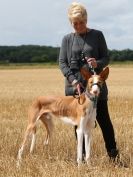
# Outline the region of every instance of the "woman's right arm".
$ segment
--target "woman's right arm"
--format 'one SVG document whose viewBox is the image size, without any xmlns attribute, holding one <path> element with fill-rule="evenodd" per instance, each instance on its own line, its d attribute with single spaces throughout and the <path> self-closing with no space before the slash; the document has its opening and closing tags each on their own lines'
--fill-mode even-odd
<svg viewBox="0 0 133 177">
<path fill-rule="evenodd" d="M 68 40 L 67 36 L 65 36 L 62 41 L 62 42 L 59 55 L 59 66 L 63 74 L 69 81 L 71 83 L 75 82 L 76 79 L 71 70 L 69 66 L 68 55 L 67 50 L 68 50 Z M 70 51 L 68 51 L 68 52 L 72 52 Z"/>
</svg>

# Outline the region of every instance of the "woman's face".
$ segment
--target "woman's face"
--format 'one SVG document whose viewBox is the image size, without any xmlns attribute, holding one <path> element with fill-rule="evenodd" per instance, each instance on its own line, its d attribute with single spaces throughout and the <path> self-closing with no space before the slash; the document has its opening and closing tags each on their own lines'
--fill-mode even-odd
<svg viewBox="0 0 133 177">
<path fill-rule="evenodd" d="M 87 25 L 86 27 L 87 23 L 86 20 L 82 21 L 84 20 L 80 20 L 76 19 L 78 20 L 74 20 L 71 22 L 72 26 L 74 29 L 76 33 L 85 33 L 87 29 Z"/>
</svg>

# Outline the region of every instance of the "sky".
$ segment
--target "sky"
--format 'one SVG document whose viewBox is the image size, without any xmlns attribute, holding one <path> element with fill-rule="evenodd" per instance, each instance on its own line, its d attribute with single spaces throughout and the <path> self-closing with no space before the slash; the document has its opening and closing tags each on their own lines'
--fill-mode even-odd
<svg viewBox="0 0 133 177">
<path fill-rule="evenodd" d="M 74 31 L 68 19 L 67 12 L 68 8 L 73 1 L 71 0 L 0 0 L 0 46 L 6 45 L 10 46 L 24 45 L 43 45 L 47 46 L 60 47 L 63 36 L 69 33 Z M 133 50 L 133 0 L 80 0 L 76 2 L 82 3 L 86 7 L 88 14 L 88 21 L 87 26 L 90 28 L 97 29 L 102 31 L 104 35 L 109 49 L 123 50 L 128 48 Z"/>
</svg>

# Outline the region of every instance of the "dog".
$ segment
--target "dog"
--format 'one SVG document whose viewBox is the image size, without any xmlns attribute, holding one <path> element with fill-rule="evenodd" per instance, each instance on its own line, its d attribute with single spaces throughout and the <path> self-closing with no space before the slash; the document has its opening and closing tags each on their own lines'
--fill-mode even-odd
<svg viewBox="0 0 133 177">
<path fill-rule="evenodd" d="M 22 144 L 18 152 L 17 163 L 19 165 L 21 161 L 23 152 L 29 138 L 31 136 L 31 140 L 30 153 L 32 153 L 34 149 L 36 137 L 36 127 L 37 121 L 41 120 L 45 127 L 47 132 L 46 139 L 44 143 L 44 144 L 48 144 L 50 136 L 51 136 L 53 126 L 52 122 L 52 118 L 55 118 L 60 119 L 66 122 L 75 126 L 76 124 L 77 128 L 77 161 L 78 165 L 83 162 L 82 151 L 83 135 L 85 138 L 85 160 L 88 164 L 90 157 L 90 151 L 91 131 L 94 126 L 95 126 L 96 116 L 96 105 L 98 96 L 99 96 L 102 85 L 104 82 L 108 77 L 109 71 L 109 67 L 107 67 L 103 69 L 103 71 L 99 74 L 92 74 L 85 69 L 83 68 L 81 69 L 81 73 L 84 78 L 87 82 L 86 90 L 80 95 L 78 99 L 72 96 L 41 96 L 35 99 L 29 110 L 28 115 L 29 120 L 28 124 Z"/>
</svg>

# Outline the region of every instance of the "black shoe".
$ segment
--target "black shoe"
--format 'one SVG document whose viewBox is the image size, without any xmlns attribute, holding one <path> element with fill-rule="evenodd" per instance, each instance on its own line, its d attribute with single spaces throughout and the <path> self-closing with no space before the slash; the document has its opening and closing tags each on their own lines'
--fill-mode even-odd
<svg viewBox="0 0 133 177">
<path fill-rule="evenodd" d="M 115 161 L 115 158 L 119 156 L 119 152 L 118 149 L 111 149 L 111 151 L 108 151 L 108 154 L 111 160 L 112 159 L 113 160 L 114 159 Z"/>
<path fill-rule="evenodd" d="M 112 149 L 110 153 L 109 151 L 108 154 L 110 158 L 110 162 L 116 167 L 123 168 L 121 167 L 125 168 L 128 168 L 128 165 L 120 158 L 119 151 L 116 149 Z"/>
<path fill-rule="evenodd" d="M 129 167 L 126 162 L 125 162 L 118 157 L 114 158 L 116 159 L 110 159 L 110 161 L 113 165 L 113 166 L 117 168 L 117 167 L 120 168 L 129 168 Z"/>
</svg>

